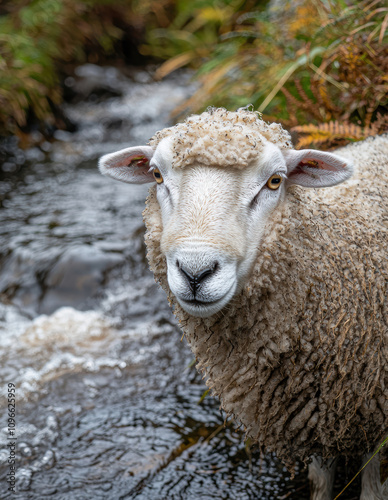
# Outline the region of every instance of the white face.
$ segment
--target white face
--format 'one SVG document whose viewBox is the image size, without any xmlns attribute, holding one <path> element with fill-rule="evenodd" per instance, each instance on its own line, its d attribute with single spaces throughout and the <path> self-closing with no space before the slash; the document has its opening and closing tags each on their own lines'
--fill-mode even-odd
<svg viewBox="0 0 388 500">
<path fill-rule="evenodd" d="M 332 154 L 308 150 L 300 151 L 288 150 L 283 152 L 275 145 L 266 141 L 262 153 L 249 167 L 242 169 L 194 165 L 183 168 L 172 168 L 172 152 L 171 137 L 162 140 L 154 152 L 150 147 L 129 148 L 103 157 L 99 163 L 102 173 L 126 182 L 146 182 L 157 181 L 157 198 L 161 208 L 163 227 L 161 249 L 167 260 L 169 287 L 182 307 L 193 316 L 208 317 L 222 310 L 244 285 L 258 253 L 263 232 L 270 217 L 286 194 L 287 185 L 293 183 L 309 187 L 323 187 L 337 184 L 347 179 L 352 174 L 352 167 L 347 161 Z"/>
<path fill-rule="evenodd" d="M 151 168 L 160 170 L 164 182 L 157 184 L 157 197 L 162 211 L 163 231 L 161 247 L 167 261 L 169 286 L 182 307 L 191 315 L 205 317 L 220 311 L 243 286 L 256 257 L 258 245 L 268 219 L 284 196 L 287 171 L 285 159 L 277 147 L 268 142 L 263 155 L 248 167 L 242 170 L 235 168 L 192 166 L 181 169 L 171 169 L 171 150 L 169 139 L 163 139 L 150 162 Z M 272 189 L 267 186 L 268 181 L 275 173 Z"/>
</svg>

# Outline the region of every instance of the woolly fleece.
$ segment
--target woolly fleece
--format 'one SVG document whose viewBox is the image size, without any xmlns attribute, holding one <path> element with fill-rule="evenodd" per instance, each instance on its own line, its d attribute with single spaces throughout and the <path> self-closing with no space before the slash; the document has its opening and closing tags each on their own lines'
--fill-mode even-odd
<svg viewBox="0 0 388 500">
<path fill-rule="evenodd" d="M 290 468 L 296 458 L 305 460 L 314 453 L 328 458 L 341 454 L 350 456 L 359 455 L 374 447 L 387 432 L 388 398 L 388 268 L 387 263 L 388 241 L 388 136 L 379 136 L 338 150 L 338 154 L 352 159 L 359 171 L 350 181 L 335 187 L 317 190 L 291 187 L 284 202 L 268 225 L 250 278 L 245 287 L 221 313 L 206 319 L 191 317 L 181 308 L 168 288 L 165 258 L 160 249 L 162 226 L 160 209 L 156 197 L 156 186 L 151 187 L 144 215 L 149 263 L 156 279 L 165 291 L 198 363 L 196 367 L 205 374 L 213 395 L 218 396 L 226 413 L 242 424 L 249 436 L 265 450 L 272 451 Z M 159 135 L 170 134 L 170 128 Z"/>
<path fill-rule="evenodd" d="M 282 149 L 290 149 L 292 146 L 290 134 L 282 128 L 280 124 L 275 123 L 269 124 L 259 118 L 259 114 L 243 107 L 236 112 L 230 112 L 222 108 L 210 108 L 202 114 L 189 116 L 184 122 L 158 132 L 150 139 L 149 144 L 155 149 L 162 139 L 171 136 L 173 144 L 173 155 L 172 168 L 183 168 L 193 164 L 200 165 L 210 165 L 222 167 L 244 168 L 249 165 L 250 161 L 256 158 L 262 150 L 266 140 L 275 143 Z"/>
</svg>

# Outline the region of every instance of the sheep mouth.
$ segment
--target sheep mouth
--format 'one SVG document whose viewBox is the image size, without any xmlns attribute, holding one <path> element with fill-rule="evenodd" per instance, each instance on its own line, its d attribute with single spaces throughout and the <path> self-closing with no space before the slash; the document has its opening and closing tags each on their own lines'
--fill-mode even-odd
<svg viewBox="0 0 388 500">
<path fill-rule="evenodd" d="M 190 300 L 180 298 L 180 301 L 187 304 L 197 306 L 202 306 L 206 307 L 211 306 L 216 304 L 221 300 L 209 301 L 203 301 L 196 299 L 188 299 Z"/>
<path fill-rule="evenodd" d="M 196 317 L 208 317 L 214 314 L 224 307 L 223 298 L 218 300 L 212 301 L 203 301 L 195 299 L 188 300 L 180 298 L 179 297 L 178 301 L 183 309 L 189 314 Z"/>
<path fill-rule="evenodd" d="M 234 283 L 229 289 L 226 294 L 216 300 L 210 301 L 205 301 L 197 299 L 185 299 L 181 297 L 177 296 L 176 297 L 182 308 L 189 314 L 196 317 L 200 317 L 204 318 L 209 317 L 217 313 L 227 305 L 233 296 L 235 292 L 236 288 L 236 283 Z"/>
</svg>

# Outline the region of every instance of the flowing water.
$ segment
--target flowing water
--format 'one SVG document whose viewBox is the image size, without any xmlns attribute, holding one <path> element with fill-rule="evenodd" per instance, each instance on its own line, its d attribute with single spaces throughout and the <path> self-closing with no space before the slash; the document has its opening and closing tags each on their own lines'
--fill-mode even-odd
<svg viewBox="0 0 388 500">
<path fill-rule="evenodd" d="M 78 68 L 76 78 L 65 81 L 74 98 L 63 110 L 78 129 L 74 132 L 57 132 L 53 144 L 35 134 L 40 146 L 21 151 L 13 139 L 2 145 L 0 272 L 0 498 L 35 499 L 209 499 L 308 499 L 307 474 L 296 464 L 294 481 L 274 457 L 262 454 L 244 443 L 244 435 L 224 418 L 217 401 L 210 397 L 203 397 L 206 386 L 192 366 L 192 356 L 170 311 L 164 294 L 156 285 L 146 263 L 142 215 L 147 186 L 126 185 L 101 177 L 96 168 L 97 156 L 128 146 L 145 143 L 156 131 L 168 124 L 171 110 L 194 91 L 188 74 L 182 73 L 163 82 L 153 82 L 146 71 L 135 70 L 124 75 L 115 69 L 88 65 Z M 6 403 L 8 382 L 16 385 L 16 494 L 8 491 L 9 454 Z"/>
</svg>

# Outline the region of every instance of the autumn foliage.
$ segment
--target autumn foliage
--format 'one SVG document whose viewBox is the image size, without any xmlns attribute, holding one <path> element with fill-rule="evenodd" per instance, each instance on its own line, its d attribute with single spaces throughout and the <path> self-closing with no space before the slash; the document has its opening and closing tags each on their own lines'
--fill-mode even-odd
<svg viewBox="0 0 388 500">
<path fill-rule="evenodd" d="M 279 121 L 296 133 L 301 134 L 297 142 L 300 147 L 312 146 L 329 147 L 359 139 L 387 130 L 388 62 L 388 47 L 387 40 L 388 8 L 383 0 L 355 1 L 305 1 L 274 3 L 272 8 L 259 3 L 240 2 L 238 10 L 233 10 L 231 1 L 213 8 L 196 1 L 190 18 L 177 16 L 168 29 L 151 31 L 148 35 L 148 43 L 145 50 L 168 60 L 158 69 L 157 76 L 162 77 L 178 67 L 189 64 L 198 68 L 197 77 L 201 83 L 201 89 L 177 110 L 177 114 L 204 109 L 208 104 L 221 105 L 231 109 L 251 103 L 269 119 Z M 180 53 L 173 53 L 178 46 Z"/>
<path fill-rule="evenodd" d="M 31 113 L 39 120 L 48 123 L 55 122 L 55 108 L 62 100 L 61 80 L 76 64 L 84 62 L 116 62 L 119 53 L 118 47 L 125 37 L 136 35 L 135 43 L 143 56 L 160 62 L 154 77 L 161 78 L 182 67 L 194 67 L 199 85 L 198 91 L 175 111 L 175 117 L 201 111 L 209 105 L 222 106 L 232 110 L 250 103 L 267 119 L 280 122 L 294 133 L 298 147 L 315 146 L 327 148 L 366 137 L 387 130 L 388 89 L 388 8 L 384 0 L 309 0 L 274 2 L 263 0 L 193 0 L 118 0 L 114 3 L 108 0 L 17 0 L 8 1 L 2 7 L 0 18 L 0 131 L 13 132 L 25 126 Z"/>
</svg>

